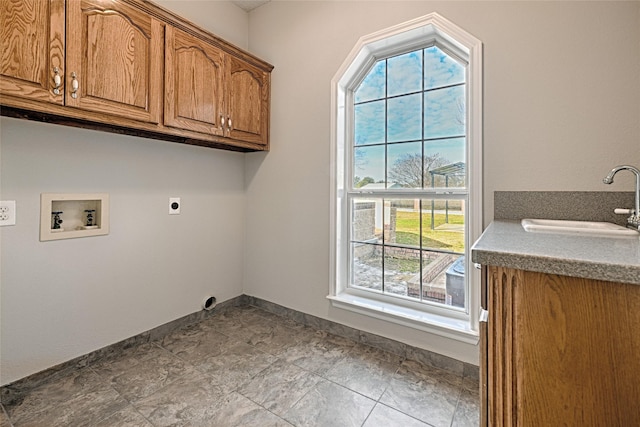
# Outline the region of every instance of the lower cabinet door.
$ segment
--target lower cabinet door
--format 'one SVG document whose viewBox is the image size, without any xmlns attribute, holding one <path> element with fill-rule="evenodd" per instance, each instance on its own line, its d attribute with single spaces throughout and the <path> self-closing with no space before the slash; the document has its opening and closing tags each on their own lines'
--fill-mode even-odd
<svg viewBox="0 0 640 427">
<path fill-rule="evenodd" d="M 489 423 L 493 426 L 537 426 L 556 425 L 579 426 L 619 426 L 640 425 L 640 406 L 637 401 L 640 394 L 640 312 L 640 285 L 608 282 L 495 267 L 489 267 L 488 301 L 490 314 L 488 337 Z"/>
</svg>

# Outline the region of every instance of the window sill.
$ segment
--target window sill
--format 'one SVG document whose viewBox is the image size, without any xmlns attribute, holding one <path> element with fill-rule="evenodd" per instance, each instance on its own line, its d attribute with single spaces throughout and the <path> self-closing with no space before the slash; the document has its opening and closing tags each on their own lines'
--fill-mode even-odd
<svg viewBox="0 0 640 427">
<path fill-rule="evenodd" d="M 469 344 L 477 345 L 479 341 L 479 333 L 471 328 L 468 320 L 456 319 L 385 302 L 344 292 L 337 295 L 331 295 L 327 297 L 335 307 L 390 322 L 427 332 Z"/>
</svg>

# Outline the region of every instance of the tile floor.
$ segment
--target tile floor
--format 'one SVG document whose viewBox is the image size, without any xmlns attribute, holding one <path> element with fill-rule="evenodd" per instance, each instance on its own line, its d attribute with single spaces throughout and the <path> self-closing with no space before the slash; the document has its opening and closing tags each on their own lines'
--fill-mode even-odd
<svg viewBox="0 0 640 427">
<path fill-rule="evenodd" d="M 428 366 L 339 337 L 318 331 L 254 307 L 234 308 L 172 333 L 160 341 L 149 342 L 108 356 L 74 372 L 58 374 L 55 378 L 37 387 L 16 404 L 1 408 L 0 425 L 17 427 L 92 426 L 325 426 L 332 427 L 361 426 L 366 427 L 477 426 L 479 422 L 478 380 Z"/>
</svg>

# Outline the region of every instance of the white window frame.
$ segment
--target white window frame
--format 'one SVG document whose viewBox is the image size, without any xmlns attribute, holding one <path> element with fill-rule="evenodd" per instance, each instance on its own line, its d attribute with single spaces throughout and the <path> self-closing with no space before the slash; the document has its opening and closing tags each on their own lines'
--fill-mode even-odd
<svg viewBox="0 0 640 427">
<path fill-rule="evenodd" d="M 435 12 L 420 18 L 362 37 L 356 44 L 332 80 L 330 225 L 331 239 L 330 291 L 328 297 L 334 306 L 340 308 L 429 332 L 475 345 L 478 341 L 480 302 L 480 273 L 471 262 L 470 247 L 481 234 L 483 225 L 482 168 L 482 42 Z M 463 311 L 416 302 L 395 299 L 391 297 L 348 287 L 348 241 L 349 213 L 347 191 L 349 185 L 351 162 L 349 153 L 353 144 L 353 91 L 378 60 L 426 47 L 435 44 L 468 61 L 466 69 L 466 135 L 467 147 L 466 152 L 468 201 L 465 205 L 465 278 L 467 282 L 467 310 Z M 433 198 L 433 193 L 425 193 L 424 198 Z"/>
</svg>

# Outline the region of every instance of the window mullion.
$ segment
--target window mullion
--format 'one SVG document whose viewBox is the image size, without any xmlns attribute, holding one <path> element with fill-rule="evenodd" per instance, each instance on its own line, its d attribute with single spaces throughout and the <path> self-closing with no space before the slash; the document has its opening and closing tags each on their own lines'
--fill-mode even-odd
<svg viewBox="0 0 640 427">
<path fill-rule="evenodd" d="M 388 62 L 385 58 L 385 74 L 384 97 L 385 114 L 384 115 L 384 188 L 387 188 L 388 184 Z M 382 293 L 385 294 L 386 282 L 386 277 L 385 273 L 386 269 L 386 239 L 385 226 L 386 222 L 385 213 L 386 212 L 385 205 L 385 197 L 382 197 L 382 215 L 382 260 L 381 258 L 382 269 L 381 273 Z"/>
<path fill-rule="evenodd" d="M 421 85 L 421 118 L 420 122 L 421 128 L 421 168 L 422 166 L 421 175 L 422 188 L 424 191 L 425 185 L 425 175 L 424 170 L 425 148 L 424 134 L 425 120 L 425 102 L 424 83 L 426 70 L 425 65 L 425 60 L 424 49 L 422 50 Z M 423 199 L 419 198 L 419 236 L 420 258 L 420 270 L 419 289 L 420 293 L 419 300 L 424 302 L 423 275 L 424 264 L 423 249 Z"/>
</svg>

